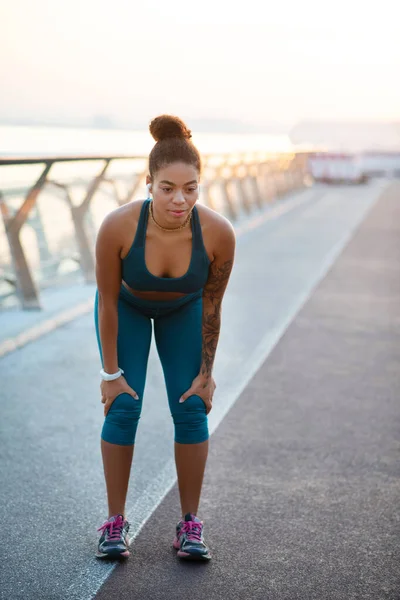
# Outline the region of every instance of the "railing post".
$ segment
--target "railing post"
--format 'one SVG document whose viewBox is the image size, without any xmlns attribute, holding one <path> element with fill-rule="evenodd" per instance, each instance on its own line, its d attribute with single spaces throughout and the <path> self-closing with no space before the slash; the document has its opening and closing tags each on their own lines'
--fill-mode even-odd
<svg viewBox="0 0 400 600">
<path fill-rule="evenodd" d="M 29 191 L 24 201 L 14 216 L 12 218 L 1 194 L 0 199 L 0 207 L 5 225 L 5 229 L 9 245 L 16 276 L 16 289 L 23 308 L 29 310 L 36 310 L 41 308 L 38 292 L 29 267 L 20 238 L 21 229 L 28 217 L 46 180 L 48 174 L 52 165 L 51 161 L 45 163 L 44 169 L 36 182 Z"/>
<path fill-rule="evenodd" d="M 265 192 L 265 198 L 267 203 L 269 203 L 273 200 L 274 194 L 275 189 L 273 184 L 273 180 L 271 176 L 271 163 L 264 163 L 263 168 L 263 181 Z"/>
<path fill-rule="evenodd" d="M 44 262 L 45 263 L 51 260 L 51 255 L 48 244 L 47 238 L 44 230 L 42 218 L 37 202 L 35 206 L 32 210 L 31 214 L 28 219 L 28 221 L 35 233 L 36 238 L 38 246 L 41 268 Z"/>
<path fill-rule="evenodd" d="M 237 220 L 238 216 L 237 210 L 233 203 L 227 188 L 229 182 L 224 179 L 220 181 L 220 187 L 223 200 L 225 206 L 229 217 L 233 221 Z"/>
<path fill-rule="evenodd" d="M 85 211 L 83 211 L 81 206 L 77 207 L 71 205 L 71 214 L 73 222 L 80 255 L 80 264 L 86 283 L 91 283 L 95 282 L 95 262 L 84 224 Z"/>
<path fill-rule="evenodd" d="M 13 230 L 10 226 L 11 218 L 7 207 L 4 201 L 3 196 L 0 191 L 0 207 L 4 222 L 11 255 L 16 277 L 16 290 L 22 306 L 25 309 L 31 309 L 36 310 L 41 308 L 37 289 L 34 283 L 23 249 L 19 236 L 19 231 Z"/>
<path fill-rule="evenodd" d="M 134 195 L 142 184 L 145 180 L 145 173 L 143 173 L 139 175 L 136 175 L 133 182 L 131 187 L 128 192 L 125 198 L 122 202 L 122 204 L 128 203 L 133 197 Z"/>
<path fill-rule="evenodd" d="M 104 179 L 105 173 L 111 161 L 110 159 L 106 159 L 101 171 L 94 179 L 90 185 L 83 201 L 79 206 L 74 206 L 68 193 L 67 196 L 71 210 L 71 214 L 74 226 L 80 254 L 80 264 L 86 283 L 94 283 L 96 279 L 95 276 L 95 261 L 85 226 L 84 220 L 90 203 L 100 184 Z"/>
<path fill-rule="evenodd" d="M 245 187 L 244 178 L 240 176 L 235 179 L 236 188 L 238 192 L 238 196 L 240 197 L 240 202 L 244 209 L 247 214 L 250 214 L 251 210 L 251 202 L 249 198 Z"/>
<path fill-rule="evenodd" d="M 260 189 L 261 200 L 263 204 L 268 201 L 267 168 L 267 163 L 263 162 L 256 165 L 257 175 L 256 174 L 259 191 Z"/>
<path fill-rule="evenodd" d="M 205 205 L 213 210 L 216 210 L 214 198 L 210 192 L 210 188 L 211 186 L 209 182 L 206 182 L 201 185 L 201 190 L 200 194 L 204 199 L 204 203 Z"/>
<path fill-rule="evenodd" d="M 253 200 L 253 205 L 257 206 L 257 208 L 261 208 L 262 204 L 260 194 L 256 177 L 252 175 L 248 176 L 248 183 L 251 189 L 251 196 Z"/>
<path fill-rule="evenodd" d="M 277 194 L 277 188 L 276 173 L 271 163 L 268 167 L 266 178 L 267 190 L 267 196 L 268 202 L 271 202 L 276 198 Z"/>
<path fill-rule="evenodd" d="M 277 197 L 280 198 L 283 194 L 283 188 L 284 186 L 282 169 L 280 164 L 279 163 L 276 167 L 274 175 L 275 176 L 276 190 Z"/>
<path fill-rule="evenodd" d="M 294 159 L 295 177 L 295 184 L 297 189 L 300 189 L 304 187 L 304 178 L 307 173 L 308 167 L 308 154 L 296 154 Z"/>
<path fill-rule="evenodd" d="M 103 167 L 101 171 L 93 180 L 89 186 L 88 190 L 85 197 L 80 206 L 81 209 L 84 213 L 87 210 L 92 199 L 100 184 L 104 179 L 105 174 L 108 167 L 112 159 L 105 159 Z"/>
<path fill-rule="evenodd" d="M 254 203 L 258 208 L 262 208 L 262 204 L 263 204 L 260 192 L 257 176 L 257 165 L 252 165 L 249 167 L 248 178 L 249 183 L 252 193 L 252 198 L 254 198 Z"/>
<path fill-rule="evenodd" d="M 16 277 L 16 284 L 17 293 L 23 308 L 27 310 L 37 310 L 41 309 L 41 305 L 39 299 L 38 291 L 33 280 L 24 252 L 22 245 L 18 236 L 13 232 L 7 232 L 8 239 L 14 266 Z"/>
<path fill-rule="evenodd" d="M 294 179 L 293 174 L 294 174 L 292 165 L 290 165 L 287 171 L 287 183 L 288 189 L 289 191 L 293 191 L 295 188 Z"/>
</svg>

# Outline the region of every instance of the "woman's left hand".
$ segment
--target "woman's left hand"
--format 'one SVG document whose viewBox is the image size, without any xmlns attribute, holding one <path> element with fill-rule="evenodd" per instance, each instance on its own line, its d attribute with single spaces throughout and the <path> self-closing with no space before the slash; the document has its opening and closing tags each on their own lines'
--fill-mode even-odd
<svg viewBox="0 0 400 600">
<path fill-rule="evenodd" d="M 214 380 L 212 377 L 206 378 L 200 374 L 192 381 L 190 389 L 185 392 L 181 397 L 179 401 L 180 403 L 185 401 L 189 397 L 193 395 L 199 396 L 203 401 L 206 407 L 206 414 L 208 415 L 211 410 L 212 406 L 212 401 L 214 390 L 216 389 L 216 385 Z"/>
</svg>

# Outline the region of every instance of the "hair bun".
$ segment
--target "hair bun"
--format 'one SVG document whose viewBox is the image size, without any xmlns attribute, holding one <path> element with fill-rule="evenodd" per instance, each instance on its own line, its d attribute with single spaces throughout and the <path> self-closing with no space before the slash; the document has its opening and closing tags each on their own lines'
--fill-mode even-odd
<svg viewBox="0 0 400 600">
<path fill-rule="evenodd" d="M 169 115 L 161 115 L 152 120 L 149 127 L 150 133 L 156 142 L 170 138 L 190 139 L 192 137 L 191 132 L 180 118 Z"/>
</svg>

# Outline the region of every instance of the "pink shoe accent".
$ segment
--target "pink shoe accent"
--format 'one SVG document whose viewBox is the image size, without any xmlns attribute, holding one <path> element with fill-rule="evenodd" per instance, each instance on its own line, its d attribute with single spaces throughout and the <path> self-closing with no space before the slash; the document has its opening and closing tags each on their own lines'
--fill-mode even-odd
<svg viewBox="0 0 400 600">
<path fill-rule="evenodd" d="M 177 537 L 175 537 L 173 542 L 173 546 L 175 549 L 179 549 L 180 547 L 180 543 Z"/>
<path fill-rule="evenodd" d="M 120 539 L 123 527 L 125 522 L 121 514 L 116 516 L 117 517 L 112 517 L 101 526 L 97 531 L 101 531 L 103 532 L 107 529 L 109 529 L 108 541 L 116 541 Z"/>
<path fill-rule="evenodd" d="M 187 539 L 190 541 L 201 542 L 201 535 L 203 526 L 202 522 L 184 521 L 181 526 L 180 533 L 187 533 Z"/>
</svg>

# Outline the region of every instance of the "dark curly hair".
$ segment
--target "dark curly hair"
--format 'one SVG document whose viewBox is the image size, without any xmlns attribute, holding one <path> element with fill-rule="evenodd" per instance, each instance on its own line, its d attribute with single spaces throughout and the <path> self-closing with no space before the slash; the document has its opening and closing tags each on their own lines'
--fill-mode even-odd
<svg viewBox="0 0 400 600">
<path fill-rule="evenodd" d="M 182 120 L 177 117 L 169 115 L 161 115 L 152 120 L 149 127 L 150 132 L 156 143 L 150 153 L 149 158 L 149 172 L 152 179 L 157 171 L 170 164 L 176 162 L 182 162 L 194 166 L 201 173 L 201 160 L 200 155 L 197 149 L 190 140 L 192 136 L 190 131 Z"/>
</svg>

